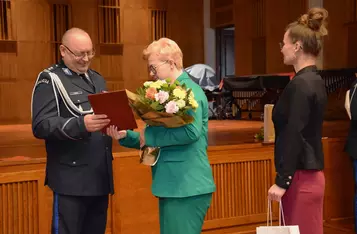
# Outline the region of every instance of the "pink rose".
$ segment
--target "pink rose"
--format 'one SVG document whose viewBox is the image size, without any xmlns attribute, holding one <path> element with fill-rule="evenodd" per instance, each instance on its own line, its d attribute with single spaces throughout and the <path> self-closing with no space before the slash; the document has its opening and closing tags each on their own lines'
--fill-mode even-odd
<svg viewBox="0 0 357 234">
<path fill-rule="evenodd" d="M 172 113 L 170 114 L 176 113 L 179 109 L 175 101 L 171 101 L 169 102 L 165 105 L 165 109 L 167 113 Z"/>
<path fill-rule="evenodd" d="M 168 100 L 169 96 L 168 92 L 163 91 L 159 91 L 159 93 L 155 94 L 155 99 L 157 102 L 158 100 L 160 104 L 162 104 L 166 101 Z"/>
</svg>

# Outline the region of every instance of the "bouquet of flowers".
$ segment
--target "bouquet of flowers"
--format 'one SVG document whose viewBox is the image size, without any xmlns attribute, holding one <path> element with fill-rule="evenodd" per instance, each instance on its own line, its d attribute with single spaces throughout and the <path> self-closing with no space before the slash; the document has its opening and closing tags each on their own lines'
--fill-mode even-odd
<svg viewBox="0 0 357 234">
<path fill-rule="evenodd" d="M 171 82 L 170 78 L 165 80 L 149 81 L 144 83 L 144 85 L 137 90 L 137 93 L 133 93 L 127 90 L 126 90 L 130 105 L 136 114 L 147 124 L 151 126 L 163 126 L 167 128 L 174 128 L 183 126 L 190 123 L 194 120 L 192 116 L 188 114 L 188 110 L 196 110 L 198 104 L 194 97 L 192 90 L 187 88 L 185 84 L 180 85 L 178 81 Z M 159 156 L 159 148 L 145 146 L 141 149 L 140 156 L 140 162 L 147 165 L 155 165 Z"/>
</svg>

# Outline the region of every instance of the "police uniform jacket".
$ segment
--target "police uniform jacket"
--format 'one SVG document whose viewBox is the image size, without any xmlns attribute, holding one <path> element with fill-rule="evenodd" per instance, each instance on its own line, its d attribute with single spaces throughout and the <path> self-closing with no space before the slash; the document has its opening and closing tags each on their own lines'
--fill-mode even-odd
<svg viewBox="0 0 357 234">
<path fill-rule="evenodd" d="M 316 66 L 307 66 L 298 72 L 285 88 L 278 101 L 273 109 L 272 118 L 275 130 L 275 166 L 277 173 L 275 183 L 282 188 L 288 189 L 291 184 L 294 174 L 296 170 L 322 170 L 324 166 L 324 157 L 322 145 L 322 127 L 325 107 L 327 103 L 327 95 L 324 82 L 321 77 L 317 72 Z"/>
<path fill-rule="evenodd" d="M 87 75 L 79 75 L 67 68 L 62 61 L 61 62 L 41 72 L 36 81 L 32 96 L 32 130 L 35 137 L 41 139 L 45 140 L 47 156 L 45 184 L 49 186 L 54 192 L 66 195 L 91 196 L 106 195 L 114 192 L 113 185 L 112 160 L 112 139 L 101 132 L 87 132 L 84 122 L 84 115 L 93 113 L 88 98 L 88 94 L 100 93 L 106 90 L 106 83 L 102 76 L 93 70 L 88 70 Z"/>
</svg>

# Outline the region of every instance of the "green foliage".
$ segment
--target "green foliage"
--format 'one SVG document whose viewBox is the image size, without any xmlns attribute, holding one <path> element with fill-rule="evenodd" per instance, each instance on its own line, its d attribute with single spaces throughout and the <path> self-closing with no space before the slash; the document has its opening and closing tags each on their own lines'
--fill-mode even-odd
<svg viewBox="0 0 357 234">
<path fill-rule="evenodd" d="M 264 127 L 261 127 L 260 131 L 259 132 L 255 134 L 254 138 L 257 140 L 262 140 L 260 141 L 264 140 Z"/>
</svg>

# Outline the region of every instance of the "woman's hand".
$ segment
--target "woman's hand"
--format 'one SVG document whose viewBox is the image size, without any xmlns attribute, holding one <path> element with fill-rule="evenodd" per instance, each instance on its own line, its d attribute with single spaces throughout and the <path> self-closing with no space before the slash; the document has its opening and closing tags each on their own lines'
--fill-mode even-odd
<svg viewBox="0 0 357 234">
<path fill-rule="evenodd" d="M 110 136 L 116 140 L 119 140 L 126 137 L 127 135 L 127 131 L 125 130 L 119 131 L 118 132 L 117 127 L 111 126 L 107 128 L 107 135 Z"/>
<path fill-rule="evenodd" d="M 272 186 L 271 187 L 268 192 L 268 198 L 271 200 L 280 201 L 284 194 L 285 194 L 286 190 L 282 188 L 281 188 L 275 184 Z"/>
</svg>

